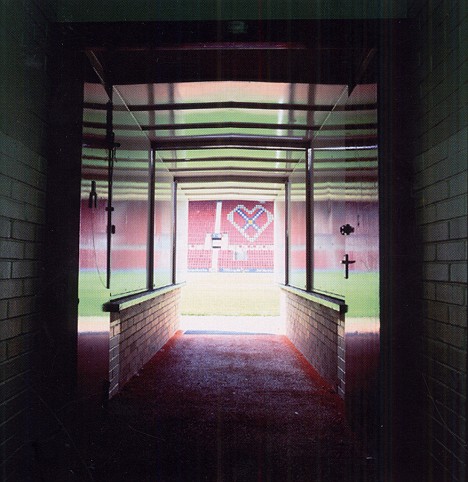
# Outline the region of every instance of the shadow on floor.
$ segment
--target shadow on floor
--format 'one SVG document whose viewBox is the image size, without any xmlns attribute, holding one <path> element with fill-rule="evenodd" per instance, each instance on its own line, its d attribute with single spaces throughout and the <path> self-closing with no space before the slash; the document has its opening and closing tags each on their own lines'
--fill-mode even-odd
<svg viewBox="0 0 468 482">
<path fill-rule="evenodd" d="M 50 445 L 38 461 L 43 480 L 187 482 L 198 481 L 376 481 L 375 470 L 345 421 L 343 402 L 316 373 L 286 337 L 277 335 L 190 335 L 179 332 L 110 403 L 107 410 L 87 416 L 85 421 L 78 413 L 68 429 L 73 441 L 64 436 L 56 439 L 57 448 Z"/>
</svg>

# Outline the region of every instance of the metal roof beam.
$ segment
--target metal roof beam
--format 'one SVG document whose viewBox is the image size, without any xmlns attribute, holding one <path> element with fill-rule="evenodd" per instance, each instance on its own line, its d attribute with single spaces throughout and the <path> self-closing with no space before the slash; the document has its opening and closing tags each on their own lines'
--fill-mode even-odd
<svg viewBox="0 0 468 482">
<path fill-rule="evenodd" d="M 205 162 L 211 162 L 215 163 L 226 162 L 262 163 L 269 164 L 296 164 L 304 161 L 304 158 L 290 159 L 264 158 L 248 157 L 234 157 L 228 156 L 224 157 L 216 157 L 203 157 L 186 159 L 180 158 L 176 158 L 172 159 L 168 158 L 159 158 L 158 160 L 166 164 L 190 163 Z M 350 159 L 345 157 L 341 158 L 330 158 L 316 159 L 313 164 L 352 162 L 358 162 L 369 163 L 377 161 L 377 157 L 373 156 L 374 157 L 354 157 Z M 89 155 L 87 158 L 92 159 Z"/>
<path fill-rule="evenodd" d="M 271 150 L 301 150 L 311 147 L 311 140 L 302 137 L 270 136 L 228 135 L 218 136 L 177 136 L 160 138 L 151 142 L 151 148 L 157 150 L 172 151 L 180 149 L 190 150 L 203 149 L 216 149 L 229 148 Z M 313 149 L 345 150 L 373 149 L 377 146 L 377 135 L 363 135 L 361 136 L 348 136 L 344 138 L 319 136 L 313 140 Z M 147 139 L 135 138 L 126 138 L 117 136 L 117 140 L 121 143 L 120 151 L 148 151 Z M 82 142 L 84 147 L 95 148 L 108 148 L 109 144 L 103 136 L 88 135 L 83 136 Z"/>
<path fill-rule="evenodd" d="M 263 176 L 231 175 L 206 175 L 202 177 L 198 176 L 175 177 L 174 180 L 179 183 L 215 183 L 217 184 L 225 182 L 243 182 L 268 184 L 285 184 L 287 181 L 287 177 L 281 176 Z"/>
<path fill-rule="evenodd" d="M 268 110 L 288 110 L 315 112 L 346 111 L 365 111 L 377 109 L 377 104 L 373 103 L 367 104 L 352 104 L 340 106 L 328 105 L 316 105 L 285 103 L 257 102 L 223 101 L 225 102 L 198 102 L 133 105 L 127 107 L 131 112 L 158 111 L 185 110 L 228 109 L 245 109 Z M 105 104 L 90 102 L 84 102 L 84 108 L 96 110 L 105 110 Z M 123 106 L 116 105 L 114 110 L 128 110 Z"/>
<path fill-rule="evenodd" d="M 268 136 L 240 135 L 222 135 L 218 136 L 212 135 L 204 136 L 179 136 L 159 138 L 152 141 L 152 147 L 157 150 L 220 148 L 224 147 L 241 148 L 252 148 L 284 150 L 302 150 L 310 146 L 310 140 L 304 138 L 296 137 Z"/>
<path fill-rule="evenodd" d="M 332 131 L 341 130 L 361 130 L 376 129 L 378 125 L 374 123 L 360 124 L 326 125 L 322 126 L 318 125 L 314 125 L 287 123 L 280 124 L 270 123 L 240 122 L 202 122 L 200 123 L 185 123 L 163 124 L 144 125 L 140 126 L 130 125 L 122 125 L 114 124 L 114 129 L 118 130 L 145 131 L 178 130 L 197 129 L 220 129 L 224 128 L 243 129 L 261 129 L 284 130 Z M 98 129 L 106 129 L 105 123 L 93 122 L 88 122 L 84 121 L 83 126 L 87 128 Z"/>
<path fill-rule="evenodd" d="M 237 186 L 235 187 L 231 185 L 225 186 L 219 184 L 216 188 L 216 192 L 228 190 L 231 191 L 250 190 L 254 189 L 256 191 L 260 191 L 272 193 L 276 193 L 277 191 L 282 189 L 282 187 L 265 187 L 257 186 L 253 187 L 241 186 Z M 181 185 L 180 187 L 185 191 L 207 191 L 205 190 L 213 191 L 213 186 L 205 186 L 201 185 L 193 186 L 185 186 Z"/>
<path fill-rule="evenodd" d="M 257 172 L 261 173 L 266 172 L 289 173 L 295 170 L 291 168 L 266 168 L 244 167 L 222 166 L 221 167 L 217 166 L 218 167 L 208 167 L 186 168 L 168 168 L 168 171 L 172 173 L 181 172 L 187 173 L 196 172 L 205 172 L 228 171 L 238 171 Z"/>
<path fill-rule="evenodd" d="M 263 158 L 249 157 L 217 156 L 211 157 L 203 157 L 186 159 L 178 158 L 174 159 L 166 158 L 159 158 L 160 161 L 164 163 L 185 163 L 208 162 L 212 162 L 216 163 L 221 162 L 241 162 L 248 163 L 252 162 L 256 163 L 279 164 L 277 163 L 290 164 L 296 164 L 297 162 L 301 162 L 302 159 L 291 159 Z"/>
</svg>

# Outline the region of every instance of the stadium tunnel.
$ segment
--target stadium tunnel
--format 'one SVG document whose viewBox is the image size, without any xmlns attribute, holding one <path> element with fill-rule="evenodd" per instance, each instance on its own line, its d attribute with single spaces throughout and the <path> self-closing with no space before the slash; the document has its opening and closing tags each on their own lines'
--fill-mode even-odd
<svg viewBox="0 0 468 482">
<path fill-rule="evenodd" d="M 70 2 L 26 2 L 22 31 L 32 51 L 14 43 L 17 34 L 1 19 L 5 40 L 9 91 L 23 99 L 22 87 L 32 95 L 18 104 L 2 96 L 5 167 L 7 207 L 2 213 L 2 239 L 7 260 L 2 266 L 7 291 L 1 305 L 5 326 L 5 387 L 12 391 L 4 405 L 12 420 L 31 420 L 32 379 L 50 407 L 66 406 L 80 389 L 89 403 L 99 406 L 119 392 L 179 329 L 180 299 L 188 267 L 190 203 L 224 202 L 225 218 L 240 236 L 249 229 L 261 231 L 270 211 L 274 213 L 274 275 L 280 289 L 287 337 L 345 403 L 351 425 L 378 443 L 385 480 L 405 480 L 398 471 L 426 470 L 435 474 L 435 480 L 465 479 L 466 445 L 460 442 L 467 424 L 464 410 L 466 367 L 466 292 L 466 193 L 454 176 L 463 171 L 459 160 L 466 152 L 466 112 L 454 107 L 461 102 L 461 48 L 462 2 L 413 2 L 395 11 L 373 7 L 341 15 L 329 10 L 311 13 L 312 2 L 302 2 L 297 12 L 262 11 L 275 2 L 257 2 L 245 17 L 218 12 L 202 17 L 209 2 L 197 2 L 202 11 L 143 13 L 142 1 L 134 12 L 117 1 L 127 14 L 86 1 L 83 9 Z M 5 433 L 12 448 L 4 446 L 8 467 L 18 467 L 18 455 L 31 449 L 28 427 L 19 438 L 8 418 Z M 23 192 L 17 187 L 26 183 L 33 200 L 15 209 Z M 438 8 L 445 11 L 443 35 L 438 35 Z M 360 2 L 329 2 L 351 10 Z M 27 82 L 14 82 L 18 63 Z M 448 175 L 438 184 L 435 165 Z M 64 4 L 51 14 L 45 3 Z M 444 243 L 457 245 L 453 254 Z"/>
<path fill-rule="evenodd" d="M 61 31 L 66 45 L 86 55 L 83 72 L 83 91 L 78 329 L 78 385 L 99 394 L 95 384 L 104 384 L 106 397 L 113 397 L 180 328 L 180 296 L 189 269 L 241 271 L 248 253 L 254 270 L 266 270 L 259 257 L 267 244 L 281 293 L 282 316 L 288 337 L 346 404 L 349 418 L 354 425 L 378 435 L 379 284 L 378 73 L 378 23 L 347 22 L 339 35 L 334 23 L 321 24 L 297 21 L 287 25 L 273 21 L 262 33 L 254 22 L 230 22 L 181 25 L 177 27 L 160 24 L 119 26 L 107 25 L 68 26 Z M 202 239 L 188 229 L 190 207 L 197 203 L 202 212 L 199 221 Z M 348 42 L 351 30 L 355 41 Z"/>
<path fill-rule="evenodd" d="M 270 22 L 265 32 L 254 22 L 218 22 L 175 26 L 162 23 L 143 25 L 68 25 L 58 31 L 66 50 L 85 57 L 79 67 L 82 83 L 74 82 L 76 96 L 82 97 L 81 132 L 75 134 L 83 142 L 80 157 L 81 172 L 77 384 L 84 395 L 115 396 L 179 329 L 181 296 L 190 259 L 207 257 L 221 264 L 236 255 L 233 251 L 190 245 L 188 215 L 191 204 L 216 200 L 221 206 L 223 224 L 228 220 L 251 246 L 259 235 L 264 237 L 273 211 L 275 220 L 273 237 L 275 281 L 281 286 L 281 315 L 286 325 L 286 335 L 339 396 L 345 400 L 348 417 L 354 428 L 375 447 L 379 436 L 378 381 L 380 332 L 379 303 L 379 238 L 378 45 L 380 24 L 375 22 L 287 22 Z"/>
</svg>

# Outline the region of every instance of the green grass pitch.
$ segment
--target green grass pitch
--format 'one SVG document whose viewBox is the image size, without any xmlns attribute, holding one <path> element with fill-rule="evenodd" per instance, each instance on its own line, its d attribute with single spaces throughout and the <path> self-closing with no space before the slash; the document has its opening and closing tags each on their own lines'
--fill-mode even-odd
<svg viewBox="0 0 468 482">
<path fill-rule="evenodd" d="M 274 280 L 273 274 L 265 273 L 187 273 L 187 282 L 182 291 L 182 301 L 181 308 L 182 314 L 193 315 L 268 316 L 279 316 L 280 304 L 280 291 Z M 379 317 L 379 284 L 378 273 L 351 273 L 348 281 L 336 274 L 324 272 L 316 274 L 316 283 L 320 286 L 321 291 L 344 295 L 349 308 L 347 317 Z M 141 273 L 122 272 L 112 273 L 112 290 L 107 290 L 103 284 L 103 276 L 93 272 L 80 272 L 79 295 L 79 316 L 98 316 L 102 314 L 102 305 L 111 298 L 111 293 L 122 291 L 124 286 L 135 288 L 142 280 Z"/>
</svg>

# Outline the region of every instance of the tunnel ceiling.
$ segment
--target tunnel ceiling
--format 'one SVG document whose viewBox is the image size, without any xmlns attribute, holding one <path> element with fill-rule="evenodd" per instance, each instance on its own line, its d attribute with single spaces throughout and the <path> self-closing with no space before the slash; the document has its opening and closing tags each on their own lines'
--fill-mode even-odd
<svg viewBox="0 0 468 482">
<path fill-rule="evenodd" d="M 286 180 L 304 167 L 305 150 L 312 146 L 318 174 L 324 183 L 332 183 L 343 176 L 344 162 L 348 183 L 358 177 L 374 184 L 377 178 L 376 49 L 378 34 L 376 24 L 362 21 L 337 22 L 300 21 L 238 22 L 182 22 L 139 24 L 70 24 L 60 27 L 63 41 L 68 47 L 85 51 L 89 60 L 86 73 L 83 138 L 83 170 L 85 178 L 94 179 L 105 176 L 102 148 L 106 146 L 106 103 L 111 92 L 113 100 L 113 130 L 122 162 L 116 164 L 115 178 L 131 169 L 136 183 L 148 177 L 144 162 L 150 148 L 155 150 L 160 173 L 168 173 L 175 178 L 189 199 L 221 199 L 231 198 L 274 199 L 283 188 Z"/>
</svg>

